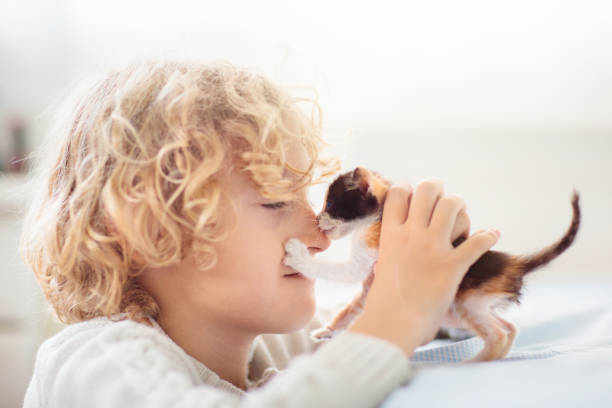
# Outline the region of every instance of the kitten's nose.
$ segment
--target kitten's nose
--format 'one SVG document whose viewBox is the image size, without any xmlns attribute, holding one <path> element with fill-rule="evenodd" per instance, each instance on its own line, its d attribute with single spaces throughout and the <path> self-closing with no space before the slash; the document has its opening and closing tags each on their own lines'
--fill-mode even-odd
<svg viewBox="0 0 612 408">
<path fill-rule="evenodd" d="M 319 231 L 324 233 L 330 229 L 330 226 L 329 217 L 324 217 L 324 213 L 322 212 L 316 216 L 316 224 Z"/>
</svg>

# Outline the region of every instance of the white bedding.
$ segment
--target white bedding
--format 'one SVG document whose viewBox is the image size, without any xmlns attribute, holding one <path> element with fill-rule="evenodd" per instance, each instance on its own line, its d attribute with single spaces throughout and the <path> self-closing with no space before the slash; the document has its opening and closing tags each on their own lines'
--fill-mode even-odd
<svg viewBox="0 0 612 408">
<path fill-rule="evenodd" d="M 461 364 L 457 362 L 478 352 L 482 344 L 480 339 L 473 338 L 458 342 L 438 341 L 416 350 L 414 358 L 421 370 L 412 383 L 392 394 L 382 407 L 484 407 L 612 407 L 612 284 L 598 285 L 561 285 L 553 287 L 545 287 L 541 284 L 532 286 L 525 294 L 520 307 L 510 311 L 508 315 L 519 326 L 519 333 L 508 358 L 502 361 L 472 364 Z"/>
</svg>

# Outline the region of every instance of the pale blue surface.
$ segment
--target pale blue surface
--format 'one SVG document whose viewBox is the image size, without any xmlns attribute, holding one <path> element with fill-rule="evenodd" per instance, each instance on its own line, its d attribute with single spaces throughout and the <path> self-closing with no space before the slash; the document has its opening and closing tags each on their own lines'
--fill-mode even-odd
<svg viewBox="0 0 612 408">
<path fill-rule="evenodd" d="M 502 361 L 472 364 L 460 364 L 456 362 L 474 356 L 481 348 L 481 339 L 473 338 L 457 342 L 436 342 L 418 350 L 413 358 L 421 369 L 411 384 L 398 390 L 382 405 L 386 408 L 397 407 L 547 407 L 612 407 L 612 288 L 608 286 L 592 286 L 584 285 L 549 288 L 533 288 L 524 298 L 523 306 L 514 311 L 512 320 L 518 323 L 519 333 L 508 358 Z"/>
</svg>

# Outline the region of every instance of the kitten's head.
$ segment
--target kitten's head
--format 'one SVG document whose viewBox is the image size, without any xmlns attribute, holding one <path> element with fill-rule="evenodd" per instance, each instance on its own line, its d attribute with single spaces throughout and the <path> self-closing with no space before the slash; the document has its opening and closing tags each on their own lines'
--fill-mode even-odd
<svg viewBox="0 0 612 408">
<path fill-rule="evenodd" d="M 390 183 L 377 174 L 364 168 L 358 167 L 337 177 L 328 188 L 324 209 L 318 216 L 319 227 L 325 232 L 330 239 L 338 239 L 352 232 L 357 229 L 365 227 L 380 219 L 386 194 Z"/>
</svg>

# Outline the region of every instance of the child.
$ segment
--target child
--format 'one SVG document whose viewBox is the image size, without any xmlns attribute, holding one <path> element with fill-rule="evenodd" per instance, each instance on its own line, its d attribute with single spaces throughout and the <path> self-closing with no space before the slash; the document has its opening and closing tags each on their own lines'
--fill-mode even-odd
<svg viewBox="0 0 612 408">
<path fill-rule="evenodd" d="M 414 187 L 392 187 L 386 201 L 376 277 L 363 314 L 349 330 L 321 345 L 313 343 L 307 334 L 324 320 L 315 314 L 314 283 L 282 264 L 284 243 L 291 238 L 301 239 L 313 254 L 325 250 L 330 242 L 319 229 L 306 197 L 307 187 L 338 167 L 335 161 L 319 159 L 321 123 L 316 115 L 304 116 L 295 99 L 268 80 L 227 64 L 206 65 L 181 62 L 146 62 L 113 73 L 86 90 L 64 119 L 59 120 L 36 171 L 42 184 L 27 215 L 22 240 L 22 253 L 59 318 L 70 325 L 40 346 L 31 383 L 25 397 L 25 407 L 240 406 L 374 406 L 412 376 L 408 358 L 416 347 L 433 338 L 467 268 L 497 241 L 498 233 L 478 232 L 456 249 L 449 238 L 465 205 L 459 197 L 445 197 L 440 180 L 427 180 Z"/>
</svg>

